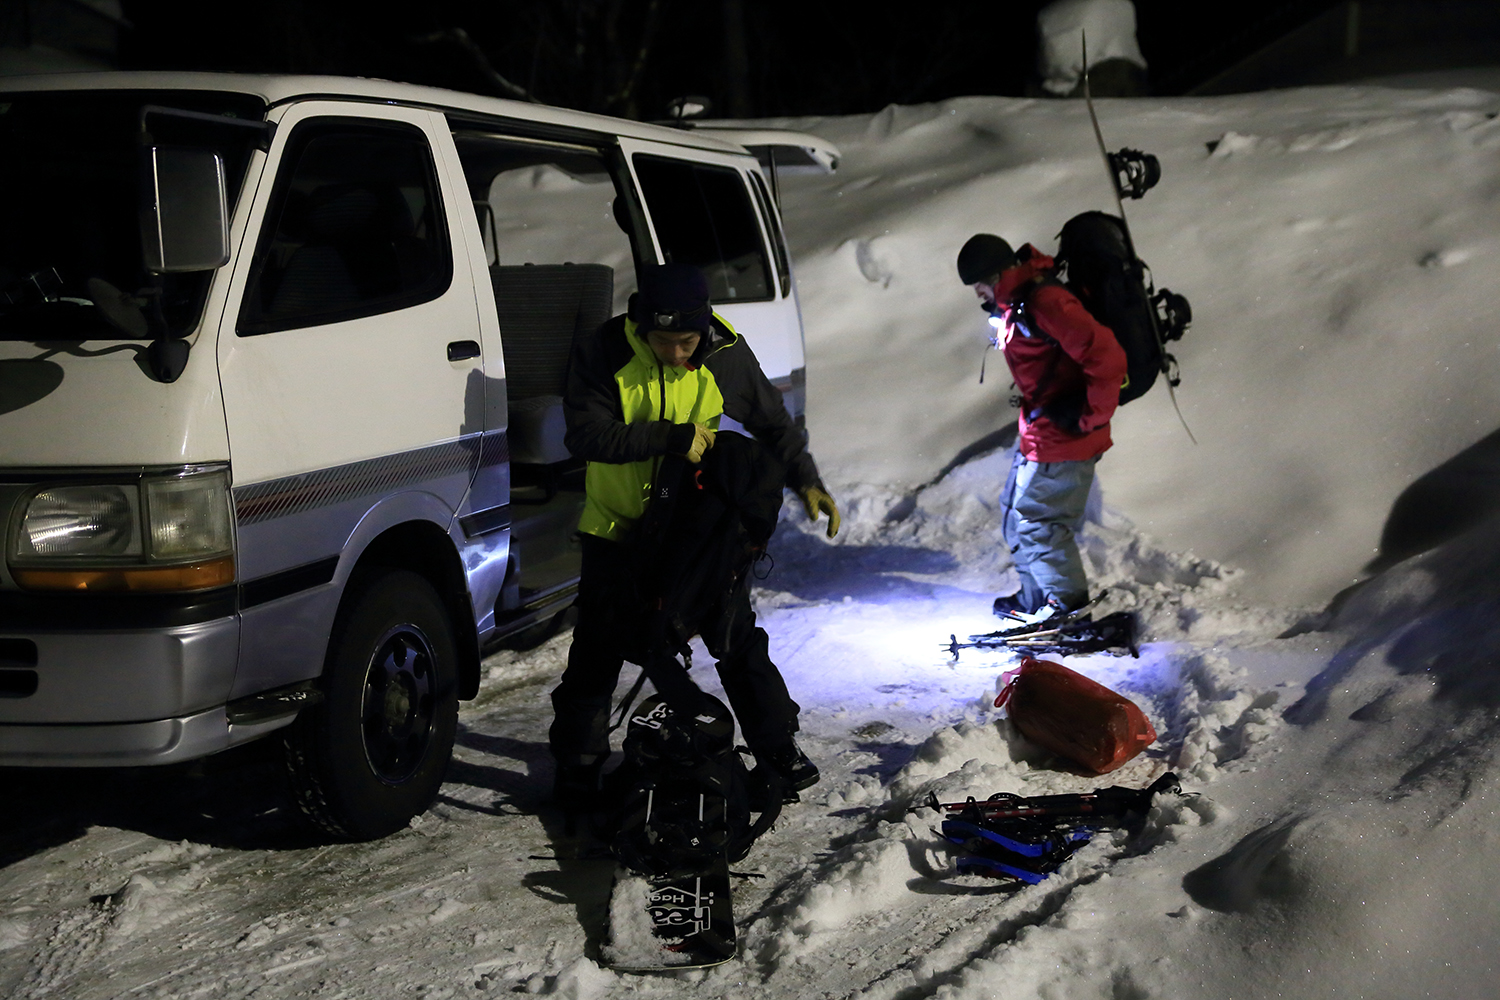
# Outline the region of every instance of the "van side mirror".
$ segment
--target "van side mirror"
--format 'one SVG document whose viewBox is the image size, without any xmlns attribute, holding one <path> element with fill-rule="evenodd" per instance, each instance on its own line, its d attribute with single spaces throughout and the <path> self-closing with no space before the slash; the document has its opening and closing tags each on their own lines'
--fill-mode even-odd
<svg viewBox="0 0 1500 1000">
<path fill-rule="evenodd" d="M 142 168 L 141 230 L 144 258 L 147 268 L 154 273 L 191 272 L 217 269 L 230 260 L 228 214 L 224 164 L 220 155 L 209 150 L 153 146 L 146 148 Z"/>
</svg>

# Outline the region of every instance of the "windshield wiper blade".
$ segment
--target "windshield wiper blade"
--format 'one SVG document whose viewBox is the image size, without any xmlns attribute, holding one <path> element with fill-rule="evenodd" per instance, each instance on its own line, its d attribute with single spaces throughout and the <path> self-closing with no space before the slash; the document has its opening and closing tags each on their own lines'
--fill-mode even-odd
<svg viewBox="0 0 1500 1000">
<path fill-rule="evenodd" d="M 44 268 L 25 275 L 0 289 L 0 311 L 10 311 L 15 309 L 38 305 L 58 300 L 63 289 L 62 279 L 55 268 Z"/>
</svg>

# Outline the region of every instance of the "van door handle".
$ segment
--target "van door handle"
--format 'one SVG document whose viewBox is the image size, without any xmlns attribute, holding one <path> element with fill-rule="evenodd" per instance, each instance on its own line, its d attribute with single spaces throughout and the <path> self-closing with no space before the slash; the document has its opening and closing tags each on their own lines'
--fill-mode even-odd
<svg viewBox="0 0 1500 1000">
<path fill-rule="evenodd" d="M 480 345 L 475 341 L 471 340 L 451 341 L 447 346 L 447 358 L 451 363 L 477 357 L 481 355 Z"/>
</svg>

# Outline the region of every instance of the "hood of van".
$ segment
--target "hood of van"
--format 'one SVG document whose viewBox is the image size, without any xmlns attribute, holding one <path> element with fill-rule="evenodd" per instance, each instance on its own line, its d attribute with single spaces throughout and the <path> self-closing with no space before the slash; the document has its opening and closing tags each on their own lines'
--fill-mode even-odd
<svg viewBox="0 0 1500 1000">
<path fill-rule="evenodd" d="M 43 343 L 0 340 L 0 468 L 158 466 L 227 460 L 229 451 L 215 355 L 207 342 L 193 349 L 184 372 L 174 383 L 153 380 L 145 365 L 145 341 L 97 340 Z"/>
</svg>

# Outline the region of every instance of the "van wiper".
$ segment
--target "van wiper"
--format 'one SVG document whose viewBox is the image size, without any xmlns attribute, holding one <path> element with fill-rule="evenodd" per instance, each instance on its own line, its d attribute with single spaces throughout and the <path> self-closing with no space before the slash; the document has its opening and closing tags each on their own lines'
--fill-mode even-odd
<svg viewBox="0 0 1500 1000">
<path fill-rule="evenodd" d="M 0 320 L 9 320 L 13 324 L 26 325 L 26 320 L 35 317 L 36 327 L 25 332 L 27 337 L 44 335 L 50 339 L 76 339 L 96 337 L 97 333 L 91 328 L 101 319 L 125 338 L 143 340 L 152 337 L 152 324 L 151 296 L 155 289 L 144 289 L 145 299 L 125 293 L 101 278 L 91 277 L 86 282 L 87 298 L 64 294 L 64 282 L 56 269 L 48 267 L 34 271 L 0 288 Z M 39 315 L 44 311 L 49 314 L 45 319 Z M 53 310 L 62 310 L 62 316 L 57 315 Z"/>
<path fill-rule="evenodd" d="M 101 278 L 91 277 L 86 282 L 87 298 L 63 294 L 64 282 L 55 268 L 44 268 L 25 275 L 0 288 L 0 316 L 12 316 L 56 305 L 98 309 L 103 318 L 118 330 L 136 339 L 145 339 L 150 336 L 147 315 L 143 310 L 150 302 L 122 292 Z M 155 290 L 146 290 L 145 295 Z"/>
<path fill-rule="evenodd" d="M 57 301 L 80 302 L 60 294 L 64 283 L 55 268 L 43 268 L 14 280 L 0 289 L 0 313 L 8 313 Z"/>
</svg>

